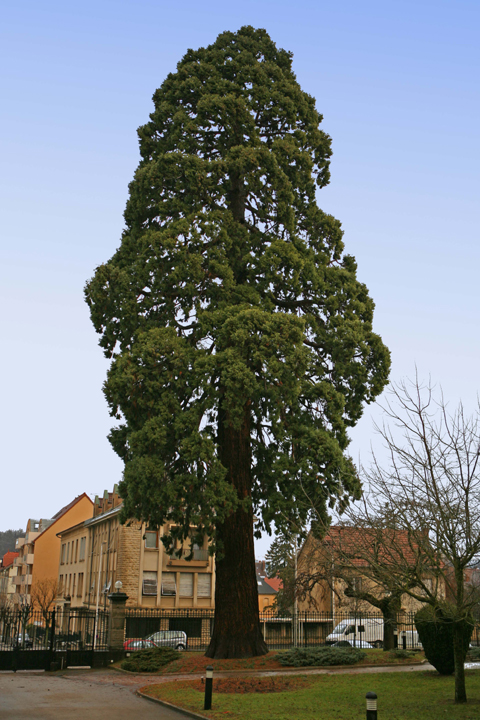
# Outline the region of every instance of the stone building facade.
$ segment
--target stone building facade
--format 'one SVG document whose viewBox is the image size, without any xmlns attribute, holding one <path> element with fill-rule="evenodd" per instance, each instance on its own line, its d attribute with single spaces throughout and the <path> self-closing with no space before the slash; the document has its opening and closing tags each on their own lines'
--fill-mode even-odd
<svg viewBox="0 0 480 720">
<path fill-rule="evenodd" d="M 180 557 L 168 555 L 161 540 L 162 535 L 168 532 L 168 524 L 158 531 L 150 529 L 143 523 L 135 521 L 123 525 L 118 521 L 122 504 L 115 485 L 113 493 L 105 492 L 102 498 L 96 497 L 91 518 L 60 533 L 61 549 L 58 576 L 60 590 L 56 606 L 61 607 L 67 604 L 71 607 L 105 608 L 109 606 L 108 595 L 114 591 L 117 581 L 122 582 L 122 591 L 128 596 L 127 605 L 131 607 L 184 609 L 214 608 L 214 558 L 209 555 L 206 538 L 202 547 L 185 547 L 180 553 Z M 194 557 L 190 560 L 185 559 L 192 551 Z"/>
</svg>

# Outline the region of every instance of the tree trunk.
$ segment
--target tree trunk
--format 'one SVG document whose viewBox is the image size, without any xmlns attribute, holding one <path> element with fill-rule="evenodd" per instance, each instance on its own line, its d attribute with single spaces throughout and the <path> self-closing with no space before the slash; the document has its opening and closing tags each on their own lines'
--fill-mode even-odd
<svg viewBox="0 0 480 720">
<path fill-rule="evenodd" d="M 253 509 L 248 500 L 251 496 L 251 485 L 250 414 L 246 406 L 243 423 L 240 429 L 235 429 L 229 424 L 224 412 L 219 412 L 218 433 L 220 459 L 227 471 L 227 477 L 237 490 L 240 501 L 247 500 L 246 507 L 240 507 L 221 524 L 217 525 L 217 540 L 220 551 L 216 561 L 215 616 L 213 635 L 205 656 L 212 658 L 241 658 L 259 656 L 269 652 L 260 631 L 257 581 L 256 577 L 253 532 Z"/>
<path fill-rule="evenodd" d="M 395 649 L 395 630 L 397 626 L 396 619 L 396 607 L 392 609 L 392 607 L 387 605 L 382 608 L 382 611 L 384 619 L 384 634 L 383 647 L 384 651 L 389 651 Z"/>
<path fill-rule="evenodd" d="M 464 666 L 465 656 L 462 633 L 461 623 L 454 622 L 453 634 L 455 678 L 455 703 L 466 703 L 467 699 L 465 681 L 465 675 Z"/>
</svg>

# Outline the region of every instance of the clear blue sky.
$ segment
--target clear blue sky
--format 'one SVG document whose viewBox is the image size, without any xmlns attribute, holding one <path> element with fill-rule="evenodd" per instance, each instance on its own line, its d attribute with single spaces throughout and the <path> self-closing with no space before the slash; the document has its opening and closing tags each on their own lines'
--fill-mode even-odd
<svg viewBox="0 0 480 720">
<path fill-rule="evenodd" d="M 333 137 L 332 181 L 318 196 L 320 206 L 343 221 L 347 251 L 357 257 L 360 279 L 366 283 L 377 305 L 375 327 L 392 351 L 394 379 L 412 375 L 415 368 L 442 384 L 448 399 L 474 401 L 480 387 L 478 314 L 480 121 L 478 32 L 480 25 L 480 2 L 475 1 L 333 2 L 311 1 L 222 3 L 217 0 L 173 2 L 87 0 L 81 3 L 28 1 L 4 4 L 0 28 L 1 94 L 1 263 L 2 391 L 1 416 L 2 471 L 0 529 L 25 525 L 27 517 L 49 517 L 79 492 L 100 493 L 120 479 L 122 467 L 105 438 L 111 423 L 101 389 L 107 367 L 88 316 L 81 289 L 98 264 L 110 257 L 119 243 L 128 184 L 139 160 L 136 128 L 147 120 L 153 93 L 187 50 L 211 43 L 220 32 L 249 24 L 266 29 L 277 44 L 294 52 L 294 68 L 302 88 L 314 96 L 324 117 L 323 129 Z M 352 454 L 366 458 L 372 437 L 370 409 L 353 433 Z"/>
</svg>

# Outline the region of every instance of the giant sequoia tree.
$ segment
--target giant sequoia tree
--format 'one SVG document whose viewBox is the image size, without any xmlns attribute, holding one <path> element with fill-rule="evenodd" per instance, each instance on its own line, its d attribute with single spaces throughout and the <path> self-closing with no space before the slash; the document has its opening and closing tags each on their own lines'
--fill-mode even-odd
<svg viewBox="0 0 480 720">
<path fill-rule="evenodd" d="M 222 33 L 212 46 L 188 52 L 156 92 L 150 122 L 139 129 L 141 160 L 130 188 L 121 245 L 109 262 L 99 267 L 86 289 L 86 298 L 106 356 L 112 360 L 104 390 L 112 413 L 121 423 L 111 431 L 110 441 L 126 465 L 120 489 L 124 501 L 123 520 L 136 517 L 156 526 L 171 522 L 171 541 L 185 538 L 195 526 L 199 537 L 208 534 L 216 551 L 215 628 L 207 656 L 236 658 L 267 652 L 259 629 L 253 534 L 287 520 L 303 523 L 312 505 L 325 516 L 328 505 L 359 495 L 360 486 L 352 461 L 344 454 L 348 444 L 347 430 L 361 417 L 363 404 L 373 401 L 387 382 L 390 354 L 372 328 L 373 303 L 365 286 L 357 281 L 354 257 L 344 255 L 340 223 L 317 208 L 315 192 L 329 181 L 330 138 L 320 130 L 314 99 L 301 90 L 291 69 L 291 54 L 276 47 L 265 31 L 244 27 L 237 33 Z"/>
</svg>

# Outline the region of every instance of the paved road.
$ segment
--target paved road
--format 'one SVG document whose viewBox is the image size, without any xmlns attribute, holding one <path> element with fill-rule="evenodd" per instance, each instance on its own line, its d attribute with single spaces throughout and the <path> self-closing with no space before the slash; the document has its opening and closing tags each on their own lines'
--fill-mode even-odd
<svg viewBox="0 0 480 720">
<path fill-rule="evenodd" d="M 143 678 L 135 683 L 116 682 L 117 676 L 115 672 L 76 671 L 64 676 L 30 672 L 0 673 L 0 720 L 130 720 L 137 718 L 144 720 L 180 720 L 186 716 L 138 697 L 134 693 L 138 686 L 147 684 L 148 680 Z"/>
</svg>

